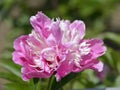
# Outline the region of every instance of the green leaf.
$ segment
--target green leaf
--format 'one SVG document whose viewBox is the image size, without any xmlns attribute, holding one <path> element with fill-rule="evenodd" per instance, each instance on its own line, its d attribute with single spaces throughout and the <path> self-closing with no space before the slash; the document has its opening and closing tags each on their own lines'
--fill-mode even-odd
<svg viewBox="0 0 120 90">
<path fill-rule="evenodd" d="M 116 66 L 119 73 L 120 75 L 120 60 L 117 64 L 117 66 Z"/>
<path fill-rule="evenodd" d="M 114 72 L 119 73 L 120 73 L 120 67 L 119 69 L 120 63 L 119 56 L 119 52 L 116 51 L 110 48 L 107 48 L 107 52 L 106 53 L 101 59 L 103 59 L 104 62 L 108 65 L 109 65 L 110 68 L 114 70 Z"/>
<path fill-rule="evenodd" d="M 120 38 L 119 40 L 120 36 L 119 34 L 117 34 L 108 32 L 103 34 L 102 33 L 101 38 L 105 39 L 106 38 L 111 40 L 115 42 L 115 43 L 120 45 Z"/>
<path fill-rule="evenodd" d="M 120 84 L 120 75 L 116 78 L 115 85 L 115 86 L 119 86 Z"/>
<path fill-rule="evenodd" d="M 0 66 L 4 68 L 10 72 L 21 78 L 21 73 L 20 66 L 19 66 L 15 64 L 11 61 L 7 60 L 9 61 L 5 61 L 1 63 L 0 62 Z"/>
<path fill-rule="evenodd" d="M 16 83 L 7 83 L 5 86 L 6 90 L 33 90 L 35 89 L 31 86 L 33 85 L 28 85 L 24 84 L 26 85 L 21 84 L 23 85 Z"/>
<path fill-rule="evenodd" d="M 72 73 L 70 74 L 65 77 L 60 80 L 62 81 L 57 82 L 55 78 L 54 79 L 52 83 L 51 88 L 50 90 L 59 90 L 60 89 L 71 80 L 75 78 L 77 78 L 75 77 L 79 74 L 77 73 Z"/>
<path fill-rule="evenodd" d="M 27 82 L 23 81 L 21 82 L 23 83 L 13 82 L 9 82 L 5 84 L 5 90 L 35 90 L 33 80 L 32 79 Z"/>
<path fill-rule="evenodd" d="M 7 80 L 11 82 L 23 83 L 22 79 L 11 73 L 5 72 L 0 72 L 0 78 L 6 79 Z"/>
<path fill-rule="evenodd" d="M 0 72 L 0 78 L 6 79 L 7 80 L 11 82 L 12 83 L 14 83 L 24 85 L 29 85 L 33 87 L 34 87 L 33 82 L 32 80 L 28 81 L 24 81 L 19 77 L 11 73 L 5 72 Z"/>
<path fill-rule="evenodd" d="M 119 68 L 120 62 L 119 57 L 119 53 L 117 51 L 113 50 L 111 53 L 113 61 L 113 63 L 114 71 L 120 72 L 119 71 L 120 69 Z"/>
<path fill-rule="evenodd" d="M 40 78 L 38 82 L 36 85 L 36 90 L 41 90 L 41 83 Z"/>
<path fill-rule="evenodd" d="M 111 53 L 111 49 L 110 51 L 107 51 L 105 55 L 106 61 L 105 62 L 111 66 L 113 68 L 114 67 L 113 60 Z"/>
</svg>

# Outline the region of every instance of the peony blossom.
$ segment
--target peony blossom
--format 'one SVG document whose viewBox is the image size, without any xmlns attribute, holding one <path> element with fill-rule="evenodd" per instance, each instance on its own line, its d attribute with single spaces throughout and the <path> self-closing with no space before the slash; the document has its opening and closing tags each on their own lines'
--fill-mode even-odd
<svg viewBox="0 0 120 90">
<path fill-rule="evenodd" d="M 14 48 L 15 50 L 12 55 L 13 55 L 13 61 L 17 64 L 21 65 L 22 67 L 21 71 L 23 80 L 27 81 L 28 80 L 32 78 L 48 78 L 52 76 L 54 74 L 58 82 L 59 80 L 72 72 L 78 72 L 82 71 L 86 69 L 92 69 L 97 71 L 100 72 L 103 70 L 103 63 L 97 59 L 105 53 L 107 47 L 103 46 L 103 41 L 99 39 L 83 39 L 83 38 L 85 34 L 85 26 L 84 22 L 80 20 L 76 20 L 71 23 L 69 20 L 60 20 L 58 17 L 56 20 L 48 18 L 48 17 L 41 12 L 38 12 L 37 15 L 33 16 L 30 18 L 30 22 L 33 28 L 32 32 L 28 35 L 23 35 L 18 38 L 14 41 Z"/>
</svg>

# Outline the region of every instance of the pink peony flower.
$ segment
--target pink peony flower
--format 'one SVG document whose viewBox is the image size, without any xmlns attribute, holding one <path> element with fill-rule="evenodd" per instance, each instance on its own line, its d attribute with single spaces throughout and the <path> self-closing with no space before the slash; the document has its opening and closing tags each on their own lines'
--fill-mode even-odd
<svg viewBox="0 0 120 90">
<path fill-rule="evenodd" d="M 82 71 L 86 69 L 93 69 L 98 71 L 101 72 L 103 68 L 103 63 L 97 59 L 100 56 L 104 54 L 106 50 L 105 46 L 103 46 L 103 41 L 99 39 L 83 39 L 83 38 L 85 34 L 85 25 L 83 21 L 79 20 L 76 20 L 73 22 L 71 24 L 69 20 L 64 20 L 56 19 L 56 21 L 52 19 L 52 20 L 45 15 L 41 12 L 37 12 L 39 13 L 37 15 L 30 18 L 30 22 L 33 28 L 32 33 L 28 35 L 23 35 L 15 40 L 14 43 L 14 47 L 15 51 L 13 53 L 13 61 L 17 64 L 21 65 L 22 67 L 22 76 L 23 80 L 28 80 L 31 78 L 46 78 L 51 77 L 54 73 L 58 82 L 59 80 L 67 75 L 72 72 L 78 72 Z"/>
</svg>

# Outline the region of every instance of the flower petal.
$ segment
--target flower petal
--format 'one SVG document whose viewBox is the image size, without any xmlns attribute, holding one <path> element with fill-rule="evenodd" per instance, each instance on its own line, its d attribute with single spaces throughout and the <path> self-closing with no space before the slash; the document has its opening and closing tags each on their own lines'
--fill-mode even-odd
<svg viewBox="0 0 120 90">
<path fill-rule="evenodd" d="M 24 45 L 26 42 L 25 41 L 27 40 L 28 36 L 27 35 L 23 35 L 21 36 L 14 41 L 14 46 L 15 50 L 22 51 L 24 52 L 25 50 L 24 49 Z"/>
<path fill-rule="evenodd" d="M 85 26 L 84 22 L 79 20 L 75 20 L 70 26 L 71 33 L 74 39 L 80 38 L 78 39 L 83 39 L 83 38 L 85 34 Z"/>
<path fill-rule="evenodd" d="M 55 76 L 56 76 L 57 81 L 60 81 L 61 79 L 62 78 L 70 73 L 71 73 L 73 67 L 73 63 L 72 62 L 70 63 L 69 64 L 68 60 L 66 60 L 62 62 L 60 66 L 57 70 L 57 72 Z"/>
<path fill-rule="evenodd" d="M 45 15 L 41 12 L 38 12 L 36 16 L 31 16 L 30 21 L 31 25 L 33 26 L 34 30 L 40 33 L 43 33 L 41 34 L 45 37 L 48 37 L 50 32 L 49 30 L 49 26 L 51 22 L 51 20 Z"/>
<path fill-rule="evenodd" d="M 21 52 L 14 51 L 12 54 L 13 58 L 12 59 L 15 63 L 23 66 L 27 60 L 26 61 L 25 55 Z"/>
<path fill-rule="evenodd" d="M 59 26 L 60 22 L 61 21 L 56 21 L 56 22 L 52 24 L 51 29 L 53 37 L 54 36 L 57 43 L 60 43 L 62 38 L 62 32 Z"/>
<path fill-rule="evenodd" d="M 103 70 L 103 66 L 104 66 L 102 62 L 98 60 L 97 61 L 97 62 L 93 64 L 90 68 L 99 72 L 101 72 Z"/>
<path fill-rule="evenodd" d="M 88 44 L 90 44 L 90 46 L 89 46 L 91 49 L 91 54 L 92 54 L 94 58 L 96 58 L 103 55 L 105 53 L 106 49 L 105 45 L 104 47 L 103 45 L 103 41 L 99 39 L 90 39 L 92 40 L 88 40 Z"/>
<path fill-rule="evenodd" d="M 34 70 L 31 70 L 25 67 L 23 67 L 21 71 L 22 72 L 22 76 L 23 80 L 27 81 L 32 78 L 49 78 L 52 74 L 52 73 L 38 72 Z"/>
<path fill-rule="evenodd" d="M 49 22 L 50 20 L 48 17 L 41 12 L 38 12 L 36 16 L 31 16 L 30 21 L 30 22 L 34 29 L 35 28 L 36 28 L 37 25 L 40 29 L 41 28 L 44 26 L 45 22 Z"/>
</svg>

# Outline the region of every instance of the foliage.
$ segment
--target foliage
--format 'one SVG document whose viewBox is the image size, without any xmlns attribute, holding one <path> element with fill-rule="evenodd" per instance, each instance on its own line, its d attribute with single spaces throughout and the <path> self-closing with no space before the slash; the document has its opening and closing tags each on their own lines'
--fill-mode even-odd
<svg viewBox="0 0 120 90">
<path fill-rule="evenodd" d="M 71 21 L 77 19 L 82 19 L 86 24 L 87 30 L 86 35 L 87 33 L 86 38 L 96 37 L 101 38 L 104 40 L 106 45 L 108 49 L 106 53 L 103 57 L 99 58 L 105 63 L 105 68 L 103 72 L 101 73 L 96 73 L 90 70 L 87 70 L 82 72 L 78 74 L 70 74 L 69 77 L 65 77 L 61 82 L 56 83 L 53 76 L 51 83 L 52 81 L 52 85 L 51 90 L 58 90 L 60 84 L 61 86 L 65 85 L 64 87 L 59 90 L 65 90 L 83 88 L 98 88 L 111 87 L 115 87 L 120 85 L 120 56 L 119 58 L 120 50 L 120 37 L 119 33 L 112 32 L 108 30 L 109 23 L 106 24 L 106 22 L 110 17 L 111 12 L 116 8 L 117 3 L 119 3 L 119 0 L 55 0 L 42 0 L 45 1 L 40 0 L 42 4 L 41 4 L 37 6 L 33 5 L 31 7 L 31 3 L 29 3 L 30 0 L 1 0 L 0 3 L 0 21 L 9 23 L 12 27 L 12 28 L 8 34 L 7 39 L 8 37 L 7 43 L 8 41 L 7 46 L 4 50 L 5 51 L 1 54 L 0 61 L 0 68 L 4 68 L 4 71 L 0 71 L 0 78 L 6 79 L 8 81 L 5 85 L 6 90 L 41 90 L 46 88 L 48 81 L 49 80 L 41 79 L 38 81 L 32 80 L 32 79 L 28 82 L 23 81 L 21 78 L 21 73 L 20 69 L 21 67 L 13 63 L 12 59 L 11 54 L 13 51 L 12 43 L 15 38 L 22 34 L 26 34 L 30 33 L 31 29 L 32 29 L 30 25 L 29 20 L 30 16 L 35 15 L 37 11 L 41 10 L 49 16 L 52 17 L 60 17 L 66 19 L 70 19 Z M 72 80 L 68 82 L 68 78 Z M 35 81 L 37 83 L 34 85 Z"/>
</svg>

